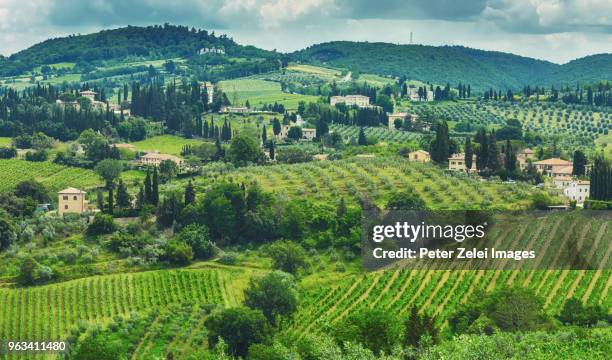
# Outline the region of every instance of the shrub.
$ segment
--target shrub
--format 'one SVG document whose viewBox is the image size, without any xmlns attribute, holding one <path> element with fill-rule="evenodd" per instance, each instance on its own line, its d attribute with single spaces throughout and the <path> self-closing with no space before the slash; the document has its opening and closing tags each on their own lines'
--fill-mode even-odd
<svg viewBox="0 0 612 360">
<path fill-rule="evenodd" d="M 87 230 L 87 234 L 93 236 L 113 233 L 117 230 L 117 226 L 114 221 L 112 216 L 105 214 L 99 213 L 94 216 L 92 223 L 88 226 Z"/>
</svg>

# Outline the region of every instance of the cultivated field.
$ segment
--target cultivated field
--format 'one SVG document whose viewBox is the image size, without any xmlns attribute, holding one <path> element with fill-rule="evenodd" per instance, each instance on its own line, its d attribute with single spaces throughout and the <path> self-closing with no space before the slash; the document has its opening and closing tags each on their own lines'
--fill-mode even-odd
<svg viewBox="0 0 612 360">
<path fill-rule="evenodd" d="M 0 174 L 4 174 L 0 177 L 0 191 L 12 190 L 19 182 L 32 179 L 36 180 L 42 183 L 51 191 L 57 191 L 70 186 L 85 189 L 93 187 L 102 184 L 97 174 L 90 170 L 59 165 L 48 162 L 29 162 L 22 160 L 11 159 L 9 160 L 0 160 Z"/>
<path fill-rule="evenodd" d="M 228 80 L 219 82 L 219 86 L 227 95 L 231 103 L 235 106 L 245 105 L 247 99 L 252 107 L 258 108 L 265 104 L 273 104 L 276 102 L 284 105 L 287 110 L 296 110 L 300 101 L 311 102 L 316 102 L 318 97 L 312 96 L 286 93 L 282 91 L 279 83 L 270 81 L 247 78 L 240 78 L 242 79 Z"/>
</svg>

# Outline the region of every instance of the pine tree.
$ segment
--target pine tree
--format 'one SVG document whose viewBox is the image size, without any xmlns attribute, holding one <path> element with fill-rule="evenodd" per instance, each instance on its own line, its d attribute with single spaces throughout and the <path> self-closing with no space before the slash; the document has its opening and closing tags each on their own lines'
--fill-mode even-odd
<svg viewBox="0 0 612 360">
<path fill-rule="evenodd" d="M 363 127 L 361 127 L 359 132 L 358 139 L 358 145 L 362 146 L 367 145 L 367 141 Z"/>
<path fill-rule="evenodd" d="M 129 208 L 131 205 L 131 196 L 128 192 L 126 187 L 122 179 L 119 179 L 116 196 L 116 204 L 121 208 Z"/>
<path fill-rule="evenodd" d="M 155 167 L 153 173 L 152 182 L 151 203 L 152 204 L 156 206 L 158 205 L 159 201 L 159 184 L 157 167 Z"/>
<path fill-rule="evenodd" d="M 193 186 L 192 181 L 190 180 L 187 185 L 185 189 L 184 198 L 184 202 L 185 206 L 195 203 L 196 195 L 195 190 Z"/>
<path fill-rule="evenodd" d="M 470 136 L 466 136 L 465 147 L 464 145 L 465 161 L 465 166 L 467 171 L 471 170 L 472 169 L 473 161 L 473 150 Z"/>
<path fill-rule="evenodd" d="M 150 170 L 148 167 L 147 170 L 144 182 L 144 196 L 146 203 L 152 204 L 152 188 Z"/>
</svg>

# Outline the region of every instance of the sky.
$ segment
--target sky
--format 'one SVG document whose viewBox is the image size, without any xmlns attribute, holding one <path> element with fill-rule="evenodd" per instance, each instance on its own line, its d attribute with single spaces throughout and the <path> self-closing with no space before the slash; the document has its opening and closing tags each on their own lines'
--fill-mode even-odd
<svg viewBox="0 0 612 360">
<path fill-rule="evenodd" d="M 227 34 L 239 43 L 287 52 L 300 49 L 317 43 L 338 40 L 381 42 L 408 44 L 412 33 L 412 43 L 430 45 L 461 45 L 480 49 L 501 51 L 561 63 L 592 54 L 612 52 L 612 0 L 333 0 L 129 0 L 0 0 L 0 54 L 7 56 L 48 38 L 85 33 L 128 25 L 148 25 L 168 23 L 186 25 Z"/>
</svg>

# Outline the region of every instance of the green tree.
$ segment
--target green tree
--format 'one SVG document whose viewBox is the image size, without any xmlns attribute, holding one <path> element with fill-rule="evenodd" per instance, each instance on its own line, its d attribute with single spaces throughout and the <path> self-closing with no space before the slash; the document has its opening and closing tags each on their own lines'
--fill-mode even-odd
<svg viewBox="0 0 612 360">
<path fill-rule="evenodd" d="M 364 129 L 362 126 L 359 131 L 358 138 L 358 145 L 363 146 L 367 145 L 367 140 L 365 134 Z"/>
<path fill-rule="evenodd" d="M 47 190 L 43 184 L 33 179 L 19 182 L 15 189 L 15 194 L 19 197 L 29 197 L 40 203 L 49 202 L 50 198 Z"/>
<path fill-rule="evenodd" d="M 146 174 L 144 182 L 144 197 L 146 201 L 146 203 L 152 203 L 152 187 L 150 170 L 151 169 L 147 168 Z"/>
<path fill-rule="evenodd" d="M 269 340 L 272 333 L 270 326 L 265 317 L 261 311 L 243 307 L 238 307 L 222 310 L 214 313 L 205 320 L 205 325 L 209 331 L 208 340 L 209 345 L 214 347 L 222 338 L 227 344 L 230 354 L 236 356 L 247 357 L 249 345 L 263 343 Z"/>
<path fill-rule="evenodd" d="M 179 171 L 178 165 L 173 161 L 171 160 L 162 160 L 159 165 L 159 175 L 162 181 L 163 182 L 167 182 L 171 180 L 172 178 L 176 177 Z"/>
<path fill-rule="evenodd" d="M 115 339 L 109 336 L 104 332 L 96 332 L 87 335 L 87 337 L 79 343 L 73 358 L 76 360 L 116 360 L 125 358 L 127 352 L 123 347 L 122 341 L 118 339 Z"/>
<path fill-rule="evenodd" d="M 489 135 L 488 148 L 487 167 L 492 171 L 496 172 L 500 170 L 501 168 L 500 160 L 499 155 L 499 150 L 497 146 L 495 131 L 493 129 Z"/>
<path fill-rule="evenodd" d="M 425 210 L 427 207 L 424 201 L 416 192 L 412 191 L 402 191 L 400 192 L 394 192 L 390 197 L 387 203 L 386 208 L 390 210 Z"/>
<path fill-rule="evenodd" d="M 167 228 L 173 225 L 174 223 L 179 217 L 182 210 L 182 206 L 180 196 L 175 192 L 170 192 L 166 194 L 166 195 L 158 206 L 156 216 L 157 214 L 157 223 L 162 227 Z"/>
<path fill-rule="evenodd" d="M 159 186 L 158 171 L 156 166 L 153 171 L 152 183 L 151 190 L 151 204 L 155 206 L 157 206 L 159 202 Z"/>
<path fill-rule="evenodd" d="M 306 253 L 300 245 L 288 240 L 277 241 L 269 245 L 265 253 L 272 258 L 273 266 L 276 269 L 292 274 L 296 274 L 302 268 L 306 267 Z"/>
<path fill-rule="evenodd" d="M 234 137 L 231 142 L 228 154 L 231 161 L 237 166 L 244 166 L 250 163 L 259 163 L 262 159 L 261 149 L 254 139 L 240 133 L 239 135 Z"/>
<path fill-rule="evenodd" d="M 265 124 L 262 127 L 261 140 L 263 145 L 264 144 L 265 146 L 267 139 L 267 132 Z"/>
<path fill-rule="evenodd" d="M 466 136 L 465 144 L 464 148 L 465 158 L 465 164 L 466 170 L 468 170 L 472 169 L 473 161 L 473 154 L 474 154 L 470 136 Z"/>
<path fill-rule="evenodd" d="M 165 251 L 165 258 L 170 262 L 174 264 L 181 265 L 186 265 L 190 263 L 193 258 L 193 252 L 191 246 L 185 242 L 176 240 L 171 240 L 166 244 Z"/>
<path fill-rule="evenodd" d="M 402 332 L 402 327 L 397 317 L 394 313 L 380 309 L 367 309 L 349 315 L 346 319 L 336 326 L 334 330 L 334 335 L 338 342 L 342 343 L 347 342 L 356 342 L 371 350 L 377 356 L 383 353 L 389 354 L 400 340 Z"/>
<path fill-rule="evenodd" d="M 0 212 L 0 250 L 3 250 L 7 248 L 17 240 L 17 229 L 11 220 Z"/>
<path fill-rule="evenodd" d="M 184 205 L 186 206 L 195 203 L 196 197 L 196 193 L 191 180 L 190 179 L 185 189 L 184 198 Z"/>
<path fill-rule="evenodd" d="M 428 336 L 431 342 L 436 343 L 438 340 L 439 334 L 438 330 L 435 326 L 435 319 L 426 314 L 419 314 L 418 309 L 415 305 L 413 305 L 409 315 L 405 322 L 404 344 L 408 346 L 417 348 L 421 346 L 421 342 L 424 336 Z"/>
<path fill-rule="evenodd" d="M 117 227 L 112 216 L 107 214 L 97 213 L 94 217 L 92 223 L 88 226 L 87 230 L 87 234 L 95 236 L 96 235 L 108 234 L 112 233 L 116 231 Z"/>
<path fill-rule="evenodd" d="M 272 325 L 278 325 L 278 318 L 289 318 L 297 310 L 297 290 L 293 275 L 279 271 L 274 271 L 260 278 L 252 278 L 248 286 L 244 292 L 245 299 L 244 301 L 245 305 L 253 309 L 259 309 Z"/>
<path fill-rule="evenodd" d="M 303 137 L 302 128 L 298 126 L 293 126 L 291 127 L 290 127 L 288 132 L 287 135 L 288 138 L 294 140 L 299 140 Z"/>
<path fill-rule="evenodd" d="M 120 175 L 123 168 L 121 161 L 112 159 L 106 159 L 99 162 L 96 166 L 94 170 L 105 182 L 107 189 L 112 189 L 114 182 Z"/>
<path fill-rule="evenodd" d="M 132 196 L 128 193 L 127 188 L 124 183 L 122 179 L 119 179 L 116 196 L 116 204 L 121 208 L 127 208 L 131 207 L 132 203 Z"/>
<path fill-rule="evenodd" d="M 274 118 L 273 121 L 273 131 L 274 135 L 278 136 L 280 134 L 281 130 L 281 125 L 280 121 L 276 118 Z"/>
<path fill-rule="evenodd" d="M 581 150 L 577 150 L 574 152 L 573 159 L 573 170 L 572 174 L 576 176 L 584 176 L 585 174 L 585 167 L 587 162 L 586 158 L 584 154 Z"/>
<path fill-rule="evenodd" d="M 209 231 L 207 227 L 203 225 L 191 224 L 181 230 L 177 237 L 181 241 L 186 243 L 191 246 L 195 258 L 203 260 L 209 259 L 215 256 L 216 252 L 216 248 L 214 244 L 210 239 Z"/>
<path fill-rule="evenodd" d="M 506 170 L 510 173 L 514 173 L 517 169 L 517 158 L 511 143 L 510 140 L 506 140 L 505 149 L 505 160 L 504 162 Z"/>
<path fill-rule="evenodd" d="M 437 123 L 436 130 L 436 135 L 430 146 L 431 159 L 435 162 L 440 164 L 444 164 L 448 162 L 448 158 L 450 154 L 450 140 L 449 135 L 448 124 L 444 121 Z"/>
</svg>

